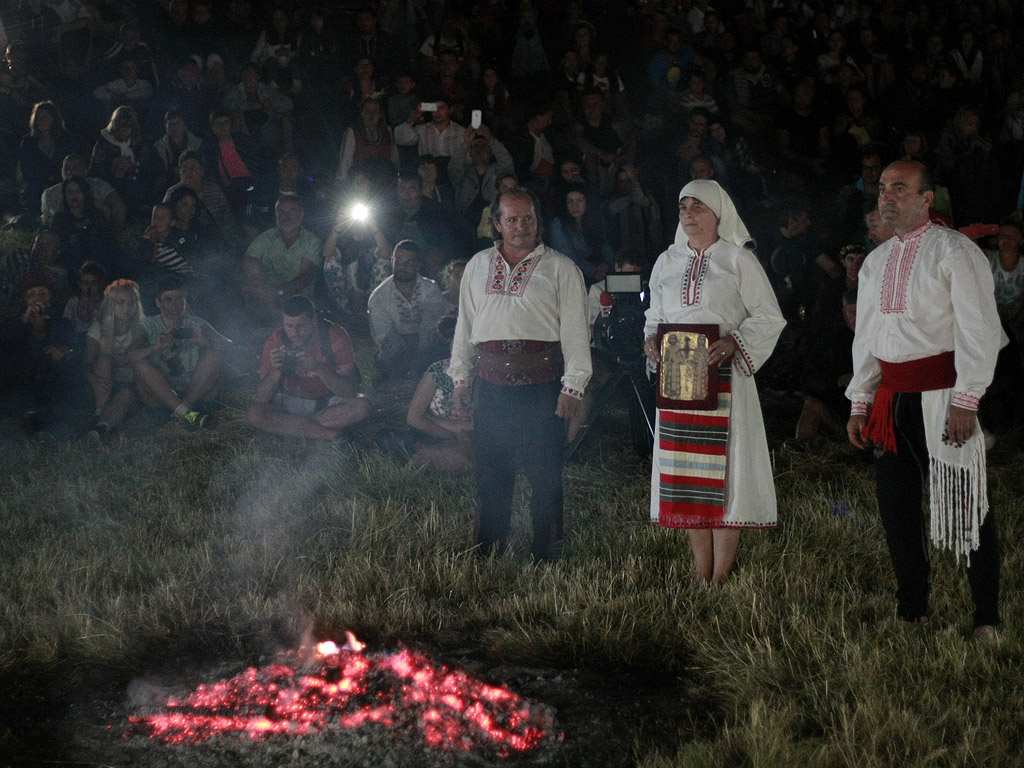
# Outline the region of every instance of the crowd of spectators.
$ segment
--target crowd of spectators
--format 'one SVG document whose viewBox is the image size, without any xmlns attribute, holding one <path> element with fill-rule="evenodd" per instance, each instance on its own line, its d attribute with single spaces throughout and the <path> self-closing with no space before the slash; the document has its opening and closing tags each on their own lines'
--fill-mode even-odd
<svg viewBox="0 0 1024 768">
<path fill-rule="evenodd" d="M 280 323 L 283 300 L 302 294 L 339 318 L 370 319 L 382 373 L 419 377 L 444 346 L 433 325 L 447 312 L 437 281 L 448 263 L 467 259 L 490 239 L 489 205 L 503 185 L 529 187 L 543 203 L 545 241 L 572 258 L 592 285 L 624 258 L 646 270 L 675 234 L 677 190 L 694 178 L 714 178 L 729 192 L 749 225 L 790 327 L 763 379 L 778 389 L 818 392 L 809 417 L 830 424 L 819 403 L 841 409 L 842 372 L 806 370 L 814 350 L 845 345 L 857 274 L 849 264 L 884 238 L 873 211 L 881 169 L 894 158 L 913 157 L 928 163 L 939 185 L 932 219 L 971 232 L 990 253 L 1006 330 L 1015 343 L 1023 325 L 1024 268 L 1020 264 L 1020 211 L 1024 204 L 1024 9 L 1010 0 L 717 0 L 456 0 L 221 2 L 206 0 L 0 0 L 0 43 L 7 55 L 0 73 L 0 209 L 7 225 L 38 230 L 31 252 L 3 254 L 0 275 L 9 320 L 3 344 L 43 360 L 55 375 L 74 377 L 66 360 L 86 353 L 73 339 L 116 311 L 99 300 L 104 285 L 134 280 L 144 315 L 161 316 L 160 290 L 172 276 L 204 318 L 195 339 L 216 352 L 225 336 L 263 338 Z M 163 399 L 172 412 L 197 413 L 189 398 Z M 123 296 L 117 336 L 135 322 Z M 140 369 L 121 354 L 121 382 Z M 93 388 L 98 417 L 111 400 Z M 81 379 L 98 381 L 93 359 Z M 152 330 L 149 345 L 169 334 Z"/>
</svg>

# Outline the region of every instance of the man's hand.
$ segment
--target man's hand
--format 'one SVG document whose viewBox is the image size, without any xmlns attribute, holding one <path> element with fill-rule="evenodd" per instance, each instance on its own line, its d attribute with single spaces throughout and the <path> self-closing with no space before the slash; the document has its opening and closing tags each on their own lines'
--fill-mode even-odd
<svg viewBox="0 0 1024 768">
<path fill-rule="evenodd" d="M 868 420 L 868 416 L 861 414 L 851 415 L 847 425 L 847 432 L 849 441 L 856 447 L 862 449 L 866 449 L 871 447 L 872 443 L 864 437 L 863 432 Z"/>
<path fill-rule="evenodd" d="M 946 431 L 947 443 L 955 445 L 960 445 L 964 443 L 974 434 L 976 427 L 976 412 L 971 410 L 951 405 L 949 411 Z"/>
<path fill-rule="evenodd" d="M 646 339 L 643 348 L 644 353 L 652 365 L 656 366 L 660 363 L 661 359 L 660 351 L 658 347 L 656 336 L 653 335 Z"/>
<path fill-rule="evenodd" d="M 471 412 L 471 393 L 470 388 L 466 385 L 455 386 L 453 393 L 453 415 L 457 418 L 463 418 Z"/>
<path fill-rule="evenodd" d="M 565 393 L 561 393 L 558 398 L 556 409 L 556 416 L 564 420 L 568 420 L 574 417 L 579 410 L 581 401 Z"/>
</svg>

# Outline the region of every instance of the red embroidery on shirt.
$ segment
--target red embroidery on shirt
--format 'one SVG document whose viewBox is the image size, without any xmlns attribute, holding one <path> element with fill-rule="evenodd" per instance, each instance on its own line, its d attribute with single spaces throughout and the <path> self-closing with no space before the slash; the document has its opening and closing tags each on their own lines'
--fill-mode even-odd
<svg viewBox="0 0 1024 768">
<path fill-rule="evenodd" d="M 709 261 L 708 250 L 698 252 L 690 250 L 691 256 L 687 271 L 683 278 L 681 294 L 681 303 L 685 306 L 692 306 L 700 303 L 703 282 L 705 277 Z"/>
<path fill-rule="evenodd" d="M 539 256 L 532 255 L 524 259 L 511 270 L 511 275 L 509 275 L 507 264 L 496 250 L 490 261 L 486 290 L 486 294 L 505 294 L 511 296 L 521 296 L 525 291 L 526 286 L 539 260 Z"/>
<path fill-rule="evenodd" d="M 893 239 L 883 277 L 880 295 L 880 311 L 885 314 L 901 314 L 907 311 L 907 291 L 912 270 L 924 234 L 931 226 L 930 222 L 911 233 L 901 241 L 898 237 Z"/>
</svg>

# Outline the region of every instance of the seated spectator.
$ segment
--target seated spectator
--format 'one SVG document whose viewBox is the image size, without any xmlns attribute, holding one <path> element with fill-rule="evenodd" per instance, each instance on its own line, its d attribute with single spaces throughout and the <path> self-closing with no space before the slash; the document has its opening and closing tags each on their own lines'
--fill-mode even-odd
<svg viewBox="0 0 1024 768">
<path fill-rule="evenodd" d="M 1019 218 L 1011 217 L 1003 220 L 999 227 L 996 250 L 986 250 L 992 270 L 995 283 L 995 292 L 997 307 L 1005 328 L 1019 341 L 1022 324 L 1022 309 L 1024 309 L 1024 263 L 1021 259 L 1021 245 L 1024 240 L 1022 223 Z"/>
<path fill-rule="evenodd" d="M 119 427 L 136 401 L 134 386 L 134 368 L 127 358 L 128 350 L 141 339 L 143 314 L 138 285 L 130 280 L 118 279 L 105 288 L 97 316 L 88 329 L 83 362 L 94 399 L 94 415 L 90 436 L 99 441 L 104 441 Z"/>
<path fill-rule="evenodd" d="M 53 230 L 41 229 L 37 234 L 30 249 L 13 249 L 0 262 L 0 319 L 4 319 L 22 310 L 22 280 L 28 273 L 34 273 L 40 276 L 51 289 L 55 305 L 62 306 L 70 296 L 67 271 L 62 262 L 59 237 Z"/>
<path fill-rule="evenodd" d="M 265 80 L 281 80 L 290 93 L 298 93 L 301 89 L 301 81 L 294 70 L 292 63 L 298 53 L 299 47 L 300 32 L 288 12 L 282 6 L 272 10 L 269 22 L 260 33 L 250 57 L 250 61 L 259 68 Z"/>
<path fill-rule="evenodd" d="M 427 275 L 436 275 L 441 265 L 449 259 L 467 253 L 471 247 L 468 225 L 447 213 L 439 203 L 422 195 L 422 180 L 418 172 L 404 171 L 395 187 L 397 206 L 383 215 L 377 241 L 382 253 L 393 253 L 393 243 L 407 239 L 415 241 L 420 247 L 420 270 Z"/>
<path fill-rule="evenodd" d="M 478 250 L 494 245 L 494 233 L 491 222 L 491 202 L 482 209 L 476 231 L 476 235 L 480 242 Z M 492 203 L 496 195 L 513 189 L 519 185 L 515 173 L 506 173 L 495 177 L 494 193 L 491 198 Z"/>
<path fill-rule="evenodd" d="M 174 226 L 176 217 L 170 204 L 158 203 L 152 209 L 151 222 L 141 238 L 128 271 L 138 282 L 135 290 L 139 293 L 144 306 L 150 310 L 154 307 L 157 287 L 169 276 L 176 275 L 188 282 L 192 278 L 195 271 L 190 259 L 196 252 L 195 238 Z"/>
<path fill-rule="evenodd" d="M 937 161 L 935 172 L 936 181 L 948 188 L 953 208 L 953 217 L 958 227 L 990 221 L 994 211 L 1001 211 L 997 201 L 998 185 L 991 180 L 999 178 L 998 166 L 992 152 L 992 141 L 981 133 L 981 113 L 976 107 L 964 105 L 956 113 L 951 124 L 944 129 L 935 152 Z"/>
<path fill-rule="evenodd" d="M 554 114 L 552 108 L 546 102 L 537 101 L 533 102 L 527 109 L 525 122 L 512 127 L 506 145 L 513 159 L 516 175 L 523 185 L 542 197 L 547 190 L 555 168 L 555 155 L 554 148 L 546 133 L 552 122 Z"/>
<path fill-rule="evenodd" d="M 90 175 L 102 178 L 110 183 L 133 212 L 151 205 L 154 190 L 152 182 L 148 175 L 151 166 L 150 146 L 144 141 L 137 113 L 130 106 L 121 106 L 114 110 L 107 125 L 102 131 L 93 148 L 89 171 Z"/>
<path fill-rule="evenodd" d="M 760 51 L 754 46 L 748 46 L 742 52 L 740 65 L 733 68 L 726 76 L 728 110 L 733 120 L 750 140 L 770 136 L 776 114 L 783 101 L 784 85 L 777 73 L 763 61 Z"/>
<path fill-rule="evenodd" d="M 438 282 L 441 289 L 445 304 L 445 310 L 441 318 L 448 317 L 457 319 L 459 311 L 461 281 L 468 263 L 467 259 L 457 259 L 447 263 L 441 271 Z M 451 347 L 451 338 L 444 334 L 448 331 L 441 326 L 443 322 L 439 321 L 438 332 L 434 334 L 432 349 L 424 354 L 425 359 L 432 358 L 436 360 L 450 355 Z M 445 333 L 440 332 L 445 329 Z"/>
<path fill-rule="evenodd" d="M 437 322 L 446 310 L 446 303 L 441 291 L 435 282 L 419 274 L 421 248 L 412 240 L 403 240 L 395 245 L 392 256 L 392 275 L 384 280 L 371 294 L 368 301 L 368 315 L 378 370 L 384 378 L 394 378 L 406 375 L 419 375 L 431 361 L 429 353 L 435 340 Z"/>
<path fill-rule="evenodd" d="M 64 157 L 76 151 L 75 141 L 66 128 L 62 114 L 56 105 L 50 101 L 35 103 L 29 121 L 30 133 L 23 137 L 18 152 L 18 169 L 24 185 L 24 198 L 29 204 L 27 208 L 32 211 L 45 189 L 61 182 L 61 169 Z"/>
<path fill-rule="evenodd" d="M 544 89 L 550 81 L 551 70 L 538 27 L 537 12 L 531 4 L 521 4 L 519 9 L 518 24 L 515 30 L 509 69 L 510 84 L 523 92 L 539 91 Z"/>
<path fill-rule="evenodd" d="M 102 289 L 106 282 L 106 275 L 102 267 L 94 261 L 85 261 L 78 270 L 76 278 L 76 293 L 66 302 L 62 313 L 63 317 L 72 323 L 75 336 L 75 349 L 80 353 L 84 346 L 84 338 L 96 317 L 102 298 Z"/>
<path fill-rule="evenodd" d="M 341 146 L 336 180 L 339 186 L 346 183 L 354 165 L 361 166 L 370 158 L 377 158 L 390 161 L 397 171 L 399 158 L 398 148 L 393 135 L 383 116 L 383 104 L 380 98 L 371 97 L 363 100 L 358 119 L 355 124 L 346 129 Z"/>
<path fill-rule="evenodd" d="M 454 385 L 446 370 L 450 360 L 446 358 L 432 363 L 424 373 L 414 393 L 406 414 L 407 424 L 418 433 L 413 443 L 410 459 L 415 464 L 423 468 L 443 472 L 460 473 L 473 471 L 473 449 L 470 441 L 473 429 L 472 413 L 455 409 L 454 396 Z M 455 318 L 447 314 L 438 321 L 438 336 L 448 340 L 449 349 L 454 334 Z"/>
<path fill-rule="evenodd" d="M 165 190 L 180 179 L 179 172 L 181 155 L 187 151 L 199 152 L 203 141 L 187 128 L 183 113 L 176 108 L 166 112 L 164 119 L 164 135 L 153 144 L 154 184 L 158 190 Z"/>
<path fill-rule="evenodd" d="M 303 227 L 304 209 L 300 198 L 284 194 L 275 205 L 276 226 L 263 232 L 250 243 L 242 262 L 242 290 L 250 312 L 258 322 L 277 317 L 280 311 L 278 304 L 280 299 L 300 294 L 312 298 L 314 285 L 323 261 L 322 243 L 313 233 Z"/>
<path fill-rule="evenodd" d="M 9 413 L 20 413 L 22 430 L 32 435 L 64 421 L 76 398 L 79 381 L 72 356 L 74 339 L 72 323 L 60 316 L 52 301 L 52 292 L 44 277 L 37 273 L 27 273 L 21 283 L 22 306 L 18 314 L 7 321 L 0 332 L 0 352 L 5 363 L 0 368 L 0 401 Z"/>
<path fill-rule="evenodd" d="M 62 181 L 74 176 L 83 177 L 89 186 L 94 204 L 103 211 L 112 229 L 117 232 L 124 228 L 126 217 L 126 208 L 124 202 L 111 184 L 104 179 L 88 175 L 89 163 L 83 155 L 71 154 L 65 157 L 61 170 Z M 56 184 L 43 191 L 41 198 L 41 221 L 44 226 L 51 226 L 55 215 L 63 206 L 62 184 Z"/>
<path fill-rule="evenodd" d="M 449 164 L 449 179 L 455 191 L 455 208 L 469 222 L 478 222 L 481 211 L 494 199 L 497 177 L 514 171 L 513 160 L 505 146 L 494 137 L 485 124 L 478 129 L 467 129 L 463 143 L 456 148 Z"/>
<path fill-rule="evenodd" d="M 619 166 L 635 163 L 637 145 L 628 123 L 616 121 L 609 115 L 605 95 L 599 89 L 588 89 L 581 98 L 582 119 L 573 125 L 573 139 L 578 150 L 583 154 L 585 174 L 589 183 L 611 188 Z"/>
<path fill-rule="evenodd" d="M 416 172 L 421 181 L 421 194 L 427 200 L 438 204 L 447 214 L 455 211 L 455 192 L 451 183 L 439 179 L 439 170 L 437 160 L 429 155 L 421 155 L 417 157 Z"/>
<path fill-rule="evenodd" d="M 841 316 L 834 314 L 825 321 L 808 324 L 808 348 L 800 378 L 800 387 L 805 393 L 804 403 L 797 423 L 794 448 L 804 450 L 816 441 L 822 427 L 826 427 L 838 439 L 845 437 L 845 426 L 849 417 L 850 403 L 844 394 L 853 373 L 853 360 L 852 349 L 856 318 L 856 290 L 843 293 Z"/>
<path fill-rule="evenodd" d="M 129 60 L 135 62 L 137 75 L 141 80 L 147 81 L 154 87 L 158 87 L 160 83 L 159 74 L 149 45 L 141 40 L 140 30 L 137 23 L 127 22 L 121 24 L 118 30 L 117 39 L 103 54 L 101 65 L 104 78 L 113 78 L 120 73 L 121 64 Z"/>
<path fill-rule="evenodd" d="M 604 232 L 604 223 L 596 206 L 590 206 L 584 185 L 568 189 L 564 197 L 562 210 L 552 221 L 544 239 L 547 245 L 569 257 L 580 269 L 588 284 L 603 278 L 614 261 L 614 256 Z"/>
<path fill-rule="evenodd" d="M 249 240 L 274 224 L 274 207 L 278 199 L 284 195 L 293 195 L 301 200 L 306 211 L 306 220 L 316 222 L 322 213 L 318 210 L 316 193 L 311 178 L 307 176 L 299 156 L 295 153 L 285 152 L 278 157 L 272 171 L 261 178 L 252 194 L 246 212 L 244 225 Z M 315 223 L 312 229 L 319 231 Z"/>
<path fill-rule="evenodd" d="M 646 69 L 649 94 L 647 111 L 663 124 L 668 117 L 677 115 L 681 112 L 680 87 L 684 72 L 695 62 L 696 56 L 692 49 L 684 45 L 682 31 L 677 28 L 668 28 L 664 32 L 665 47 L 654 52 L 648 61 Z"/>
<path fill-rule="evenodd" d="M 887 240 L 894 236 L 894 231 L 882 220 L 881 215 L 876 205 L 864 215 L 867 237 L 864 245 L 871 249 L 880 245 Z"/>
<path fill-rule="evenodd" d="M 203 215 L 204 207 L 196 193 L 190 187 L 178 186 L 169 195 L 166 205 L 170 208 L 172 215 L 172 226 L 181 236 L 178 248 L 179 252 L 197 255 L 206 255 L 214 248 L 217 229 L 210 226 L 211 218 Z"/>
<path fill-rule="evenodd" d="M 447 178 L 446 172 L 448 160 L 464 140 L 465 128 L 452 120 L 450 104 L 443 95 L 436 95 L 434 101 L 435 111 L 427 113 L 431 116 L 426 124 L 419 122 L 424 113 L 420 104 L 413 108 L 405 122 L 396 126 L 394 130 L 395 140 L 399 145 L 416 147 L 418 155 L 431 155 L 439 160 L 439 168 L 442 178 Z"/>
<path fill-rule="evenodd" d="M 707 89 L 707 78 L 705 73 L 701 68 L 693 67 L 689 71 L 685 79 L 686 87 L 681 89 L 678 98 L 678 106 L 683 112 L 687 113 L 696 108 L 705 109 L 708 115 L 717 115 L 720 111 L 717 102 Z"/>
<path fill-rule="evenodd" d="M 413 109 L 421 103 L 421 99 L 416 90 L 417 86 L 415 78 L 408 71 L 398 75 L 395 81 L 394 93 L 389 93 L 387 100 L 387 124 L 392 128 L 406 121 Z"/>
<path fill-rule="evenodd" d="M 235 215 L 240 216 L 248 204 L 248 193 L 258 177 L 260 170 L 259 153 L 255 142 L 247 136 L 233 131 L 231 113 L 223 109 L 211 111 L 210 122 L 213 138 L 203 143 L 202 150 L 205 157 L 205 167 L 213 170 L 215 179 L 224 192 Z"/>
<path fill-rule="evenodd" d="M 179 276 L 167 277 L 157 288 L 156 302 L 159 314 L 141 319 L 142 331 L 126 356 L 133 366 L 138 396 L 146 406 L 169 409 L 172 417 L 188 427 L 209 426 L 209 410 L 220 389 L 223 362 L 231 342 L 219 333 L 206 321 L 188 311 L 186 284 Z"/>
<path fill-rule="evenodd" d="M 404 36 L 392 33 L 378 26 L 378 20 L 372 8 L 364 7 L 355 13 L 355 28 L 351 36 L 343 41 L 342 48 L 347 51 L 351 51 L 353 55 L 369 57 L 375 64 L 383 79 L 389 79 L 395 76 L 398 71 L 409 66 L 411 62 L 409 48 Z M 400 13 L 406 13 L 404 8 Z"/>
<path fill-rule="evenodd" d="M 189 55 L 181 55 L 174 62 L 174 76 L 158 93 L 150 107 L 150 114 L 157 117 L 172 109 L 177 110 L 183 115 L 186 125 L 207 140 L 205 128 L 208 124 L 210 112 L 216 99 L 216 92 L 210 85 L 201 79 L 201 64 Z"/>
<path fill-rule="evenodd" d="M 378 79 L 373 60 L 368 56 L 360 56 L 355 63 L 352 75 L 341 85 L 341 117 L 345 124 L 354 122 L 364 101 L 382 98 L 384 89 L 383 82 Z"/>
<path fill-rule="evenodd" d="M 438 65 L 435 78 L 429 83 L 429 90 L 439 94 L 451 107 L 453 118 L 458 121 L 468 122 L 465 107 L 470 87 L 468 79 L 464 74 L 461 60 L 451 51 L 442 51 L 438 57 Z"/>
<path fill-rule="evenodd" d="M 258 429 L 278 436 L 334 440 L 344 435 L 344 430 L 367 419 L 373 413 L 370 401 L 359 393 L 360 376 L 354 360 L 351 341 L 345 329 L 335 323 L 319 320 L 311 301 L 303 296 L 293 296 L 285 301 L 282 308 L 282 326 L 272 333 L 263 346 L 260 377 L 253 403 L 248 410 L 248 422 Z"/>
<path fill-rule="evenodd" d="M 640 184 L 639 170 L 631 164 L 618 169 L 615 186 L 605 204 L 605 222 L 609 245 L 615 253 L 627 247 L 638 248 L 645 259 L 654 258 L 664 248 L 660 209 L 654 196 L 646 192 Z"/>
<path fill-rule="evenodd" d="M 218 237 L 227 238 L 233 233 L 236 219 L 226 195 L 216 182 L 208 178 L 199 153 L 194 150 L 187 150 L 179 156 L 178 172 L 180 181 L 168 188 L 163 197 L 163 202 L 176 206 L 173 199 L 181 188 L 190 190 L 195 197 L 197 205 L 195 213 L 196 222 L 203 235 L 211 240 Z"/>
<path fill-rule="evenodd" d="M 292 114 L 294 107 L 292 100 L 280 91 L 274 82 L 261 82 L 258 69 L 253 63 L 243 67 L 240 82 L 230 88 L 223 98 L 222 106 L 233 115 L 235 130 L 247 135 L 255 141 L 260 151 L 264 164 L 282 151 L 291 151 L 293 147 L 293 131 Z"/>
<path fill-rule="evenodd" d="M 130 58 L 124 58 L 119 65 L 117 78 L 96 87 L 93 91 L 93 95 L 100 103 L 104 113 L 110 113 L 120 106 L 130 106 L 139 115 L 145 115 L 150 101 L 155 93 L 154 84 L 145 79 L 140 78 L 137 62 Z"/>
<path fill-rule="evenodd" d="M 628 111 L 625 86 L 620 76 L 611 66 L 608 54 L 602 51 L 595 54 L 591 66 L 578 74 L 578 82 L 583 93 L 593 88 L 602 92 L 609 106 L 610 113 L 615 120 L 629 120 L 630 116 Z"/>
<path fill-rule="evenodd" d="M 73 176 L 62 182 L 62 207 L 53 217 L 53 227 L 60 239 L 60 247 L 63 258 L 63 266 L 70 272 L 75 272 L 87 259 L 100 263 L 108 275 L 119 273 L 120 251 L 104 214 L 95 207 L 92 199 L 90 186 L 83 177 Z"/>
<path fill-rule="evenodd" d="M 822 246 L 818 238 L 811 233 L 810 207 L 807 201 L 792 198 L 780 200 L 774 207 L 772 227 L 761 245 L 761 256 L 781 309 L 792 329 L 799 326 L 812 303 L 816 288 L 815 281 L 817 274 L 814 268 L 817 256 L 822 253 Z"/>
<path fill-rule="evenodd" d="M 490 127 L 495 136 L 503 137 L 512 125 L 512 99 L 507 89 L 501 81 L 499 72 L 496 66 L 485 66 L 481 73 L 480 82 L 472 91 L 469 98 L 467 107 L 471 110 L 478 109 L 482 112 L 482 123 Z"/>
</svg>

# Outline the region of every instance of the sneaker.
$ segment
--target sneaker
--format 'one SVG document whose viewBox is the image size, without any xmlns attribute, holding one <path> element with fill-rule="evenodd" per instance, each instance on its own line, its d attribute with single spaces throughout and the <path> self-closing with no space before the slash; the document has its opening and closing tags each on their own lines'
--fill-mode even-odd
<svg viewBox="0 0 1024 768">
<path fill-rule="evenodd" d="M 208 415 L 196 410 L 191 410 L 183 416 L 178 417 L 187 427 L 199 429 L 208 426 L 210 420 Z"/>
</svg>

